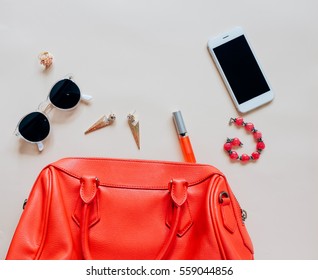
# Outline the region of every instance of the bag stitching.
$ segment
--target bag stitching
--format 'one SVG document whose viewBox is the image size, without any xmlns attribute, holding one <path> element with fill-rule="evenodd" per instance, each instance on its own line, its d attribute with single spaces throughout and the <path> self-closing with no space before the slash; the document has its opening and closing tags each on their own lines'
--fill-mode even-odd
<svg viewBox="0 0 318 280">
<path fill-rule="evenodd" d="M 132 160 L 110 159 L 106 158 L 102 159 L 88 158 L 65 158 L 61 160 L 73 159 L 77 160 L 79 159 L 103 161 L 108 160 L 106 161 L 129 162 L 134 162 L 146 164 L 151 163 L 161 164 L 165 165 L 186 166 L 193 167 L 193 165 L 191 164 L 175 162 L 152 161 Z M 104 187 L 124 188 L 139 189 L 164 189 L 164 190 L 168 189 L 168 181 L 167 185 L 155 186 L 132 185 L 118 184 L 112 184 L 105 182 L 100 182 L 99 186 Z M 188 186 L 190 187 L 200 183 L 214 176 L 214 175 L 218 175 L 223 177 L 223 175 L 220 171 L 209 165 L 199 164 L 195 164 L 196 167 L 203 166 L 215 169 L 214 171 L 210 172 L 207 176 L 199 178 L 195 181 L 189 182 L 188 180 Z M 54 165 L 58 162 L 52 163 L 48 166 L 52 166 L 57 169 L 62 171 L 67 174 L 77 179 L 81 179 L 79 178 L 83 177 L 57 165 Z"/>
</svg>

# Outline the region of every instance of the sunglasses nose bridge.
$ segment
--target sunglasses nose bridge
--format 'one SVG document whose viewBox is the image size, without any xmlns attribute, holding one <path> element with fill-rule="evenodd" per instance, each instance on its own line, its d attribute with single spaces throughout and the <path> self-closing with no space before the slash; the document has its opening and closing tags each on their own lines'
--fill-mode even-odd
<svg viewBox="0 0 318 280">
<path fill-rule="evenodd" d="M 41 105 L 40 103 L 39 110 L 39 111 L 43 112 L 46 115 L 48 115 L 51 111 L 53 108 L 53 104 L 51 102 L 47 101 L 45 103 L 44 101 Z"/>
</svg>

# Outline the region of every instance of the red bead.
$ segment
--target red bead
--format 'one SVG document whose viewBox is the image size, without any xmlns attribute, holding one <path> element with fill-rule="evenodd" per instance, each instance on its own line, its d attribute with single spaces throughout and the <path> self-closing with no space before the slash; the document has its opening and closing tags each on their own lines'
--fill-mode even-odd
<svg viewBox="0 0 318 280">
<path fill-rule="evenodd" d="M 230 151 L 232 148 L 232 143 L 227 142 L 227 143 L 224 144 L 224 150 L 226 151 Z"/>
<path fill-rule="evenodd" d="M 244 122 L 244 121 L 242 117 L 237 117 L 239 118 L 234 119 L 234 123 L 238 126 L 242 126 Z"/>
<path fill-rule="evenodd" d="M 249 156 L 246 154 L 242 154 L 240 158 L 242 162 L 243 160 L 244 162 L 250 160 L 250 156 Z"/>
<path fill-rule="evenodd" d="M 245 125 L 245 129 L 248 131 L 252 131 L 254 129 L 254 125 L 251 123 L 246 123 Z"/>
<path fill-rule="evenodd" d="M 238 159 L 239 156 L 238 156 L 237 152 L 233 151 L 230 153 L 230 158 L 233 159 Z"/>
<path fill-rule="evenodd" d="M 233 138 L 231 141 L 232 145 L 235 146 L 240 146 L 241 144 L 241 140 L 240 142 L 239 138 Z"/>
<path fill-rule="evenodd" d="M 262 138 L 262 133 L 258 131 L 257 131 L 253 133 L 254 139 L 258 140 Z"/>
<path fill-rule="evenodd" d="M 252 157 L 254 160 L 258 160 L 260 156 L 260 153 L 258 152 L 254 152 L 252 153 Z"/>
<path fill-rule="evenodd" d="M 264 150 L 265 149 L 265 145 L 263 141 L 259 141 L 261 142 L 258 142 L 256 147 L 258 151 L 259 150 Z"/>
</svg>

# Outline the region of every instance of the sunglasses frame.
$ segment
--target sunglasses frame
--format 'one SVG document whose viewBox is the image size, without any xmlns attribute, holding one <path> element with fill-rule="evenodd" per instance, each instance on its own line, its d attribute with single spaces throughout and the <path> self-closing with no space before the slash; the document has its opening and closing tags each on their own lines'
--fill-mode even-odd
<svg viewBox="0 0 318 280">
<path fill-rule="evenodd" d="M 36 144 L 39 151 L 39 152 L 43 151 L 44 147 L 43 141 L 50 135 L 51 128 L 50 121 L 48 115 L 50 111 L 54 108 L 55 108 L 62 111 L 70 111 L 74 109 L 78 106 L 81 101 L 87 102 L 91 101 L 92 97 L 92 96 L 84 94 L 82 94 L 80 89 L 77 84 L 73 81 L 73 77 L 70 75 L 66 76 L 66 77 L 59 80 L 55 83 L 54 84 L 50 90 L 46 100 L 40 103 L 37 110 L 29 113 L 22 117 L 18 123 L 15 130 L 15 135 L 19 137 L 25 141 L 32 144 Z M 51 100 L 50 99 L 50 95 L 54 86 L 58 84 L 60 82 L 67 79 L 68 79 L 74 83 L 79 89 L 80 94 L 80 98 L 78 102 L 73 107 L 69 108 L 61 108 L 53 104 Z M 22 121 L 28 116 L 33 113 L 39 113 L 43 114 L 46 118 L 49 124 L 49 131 L 47 135 L 40 141 L 33 142 L 33 141 L 27 139 L 23 136 L 19 130 L 19 127 Z M 45 108 L 42 108 L 44 104 Z"/>
</svg>

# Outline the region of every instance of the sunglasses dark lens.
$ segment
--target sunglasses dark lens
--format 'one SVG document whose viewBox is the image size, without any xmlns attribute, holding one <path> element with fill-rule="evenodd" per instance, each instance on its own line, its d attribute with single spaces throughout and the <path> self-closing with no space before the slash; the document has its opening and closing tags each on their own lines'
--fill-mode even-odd
<svg viewBox="0 0 318 280">
<path fill-rule="evenodd" d="M 61 109 L 70 109 L 76 106 L 80 100 L 81 96 L 79 87 L 72 81 L 69 79 L 63 79 L 55 84 L 52 89 L 49 95 L 49 98 L 52 104 L 57 107 Z"/>
<path fill-rule="evenodd" d="M 31 142 L 39 142 L 45 139 L 48 135 L 50 130 L 50 126 L 49 122 L 47 118 L 43 113 L 37 112 L 32 112 L 23 118 L 19 124 L 18 129 L 22 137 Z"/>
</svg>

